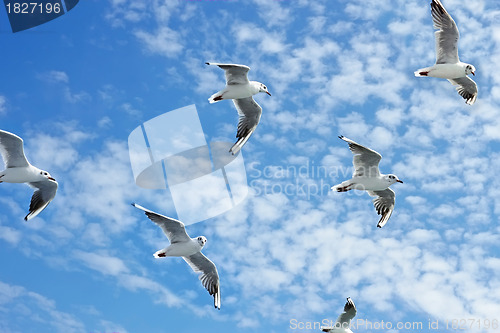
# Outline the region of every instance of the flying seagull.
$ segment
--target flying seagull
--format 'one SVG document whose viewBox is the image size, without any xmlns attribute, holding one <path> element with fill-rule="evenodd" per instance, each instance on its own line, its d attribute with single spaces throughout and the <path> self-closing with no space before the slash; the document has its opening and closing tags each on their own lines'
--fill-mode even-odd
<svg viewBox="0 0 500 333">
<path fill-rule="evenodd" d="M 453 85 L 457 86 L 456 89 L 461 97 L 465 99 L 466 104 L 471 105 L 476 101 L 478 91 L 476 83 L 466 75 L 475 74 L 476 69 L 473 65 L 461 62 L 458 55 L 458 49 L 459 31 L 453 19 L 443 6 L 440 0 L 432 0 L 431 5 L 431 12 L 435 29 L 436 47 L 436 64 L 430 67 L 420 69 L 413 73 L 417 76 L 427 76 L 448 79 Z"/>
<path fill-rule="evenodd" d="M 16 135 L 6 131 L 0 130 L 0 153 L 5 164 L 5 170 L 0 172 L 0 183 L 4 182 L 9 183 L 26 183 L 30 186 L 36 189 L 31 199 L 29 213 L 23 218 L 27 221 L 33 218 L 46 208 L 48 204 L 52 201 L 56 194 L 58 184 L 54 178 L 47 172 L 39 169 L 29 163 L 24 154 L 23 144 L 23 140 Z"/>
<path fill-rule="evenodd" d="M 375 197 L 373 200 L 374 206 L 381 218 L 376 226 L 380 228 L 386 224 L 390 217 L 394 209 L 395 199 L 395 193 L 388 187 L 396 182 L 403 183 L 396 175 L 391 174 L 385 175 L 380 173 L 378 165 L 381 159 L 381 155 L 375 151 L 361 145 L 343 136 L 338 137 L 347 142 L 351 151 L 354 155 L 353 160 L 354 170 L 352 178 L 332 187 L 332 190 L 339 192 L 345 192 L 353 189 L 362 190 L 366 190 L 370 196 Z"/>
<path fill-rule="evenodd" d="M 203 235 L 196 238 L 190 238 L 185 229 L 185 225 L 180 221 L 174 219 L 151 211 L 133 202 L 133 206 L 144 211 L 147 217 L 161 228 L 169 240 L 170 245 L 154 253 L 154 258 L 175 257 L 182 257 L 193 270 L 195 273 L 202 273 L 199 277 L 202 284 L 214 298 L 214 307 L 220 309 L 221 304 L 220 293 L 220 286 L 218 272 L 215 264 L 200 252 L 208 240 Z"/>
<path fill-rule="evenodd" d="M 351 321 L 355 316 L 357 311 L 354 303 L 349 296 L 346 303 L 344 307 L 344 312 L 340 314 L 335 323 L 333 327 L 321 327 L 322 332 L 343 333 L 353 333 L 350 328 Z"/>
<path fill-rule="evenodd" d="M 238 112 L 239 118 L 236 137 L 237 141 L 229 150 L 233 155 L 238 153 L 248 140 L 258 125 L 262 113 L 262 109 L 254 100 L 252 96 L 260 92 L 263 92 L 271 96 L 266 86 L 259 82 L 248 80 L 247 74 L 250 69 L 247 65 L 211 63 L 207 62 L 206 65 L 216 65 L 225 71 L 226 81 L 226 87 L 222 90 L 212 95 L 209 99 L 209 103 L 215 103 L 221 100 L 232 99 L 235 106 Z"/>
</svg>

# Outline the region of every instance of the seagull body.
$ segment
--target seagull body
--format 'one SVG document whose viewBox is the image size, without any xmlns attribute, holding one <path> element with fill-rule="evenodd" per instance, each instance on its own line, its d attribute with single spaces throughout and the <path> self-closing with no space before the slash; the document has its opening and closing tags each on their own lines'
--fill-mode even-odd
<svg viewBox="0 0 500 333">
<path fill-rule="evenodd" d="M 190 238 L 186 232 L 184 224 L 180 221 L 174 219 L 154 212 L 134 203 L 133 206 L 144 211 L 148 218 L 160 227 L 170 241 L 170 245 L 154 253 L 154 258 L 173 257 L 182 257 L 195 272 L 202 273 L 199 277 L 203 285 L 214 298 L 214 306 L 220 310 L 221 301 L 220 298 L 220 286 L 218 272 L 215 264 L 200 252 L 208 240 L 203 236 L 199 236 L 195 238 Z"/>
<path fill-rule="evenodd" d="M 375 151 L 361 145 L 340 135 L 339 138 L 347 142 L 351 151 L 354 155 L 353 161 L 354 169 L 352 178 L 332 187 L 332 190 L 339 192 L 346 192 L 352 189 L 362 190 L 366 190 L 370 196 L 374 197 L 373 202 L 378 214 L 382 215 L 377 225 L 380 228 L 385 225 L 393 212 L 395 201 L 395 193 L 388 187 L 396 182 L 403 183 L 396 175 L 390 174 L 386 175 L 380 173 L 378 165 L 381 159 L 381 155 Z"/>
<path fill-rule="evenodd" d="M 271 96 L 264 84 L 256 81 L 249 81 L 247 75 L 247 74 L 250 69 L 248 66 L 236 64 L 231 64 L 211 63 L 207 62 L 206 65 L 216 65 L 225 71 L 226 81 L 226 87 L 222 90 L 212 95 L 209 99 L 209 103 L 215 103 L 221 100 L 247 98 L 262 92 L 266 93 Z"/>
<path fill-rule="evenodd" d="M 261 87 L 262 83 L 255 81 L 249 81 L 248 84 L 235 84 L 227 86 L 222 90 L 214 94 L 209 98 L 209 102 L 212 104 L 222 100 L 236 99 L 247 98 L 257 94 L 261 91 Z"/>
<path fill-rule="evenodd" d="M 167 247 L 160 250 L 153 254 L 155 258 L 168 257 L 188 257 L 197 253 L 201 251 L 205 241 L 207 240 L 203 238 L 199 240 L 196 238 L 192 238 L 188 241 L 179 243 L 175 243 L 171 244 Z"/>
<path fill-rule="evenodd" d="M 321 327 L 322 332 L 341 333 L 353 333 L 350 327 L 351 320 L 355 317 L 357 311 L 354 303 L 349 296 L 346 303 L 344 307 L 344 312 L 340 314 L 336 321 L 335 325 L 332 327 Z"/>
<path fill-rule="evenodd" d="M 476 83 L 466 75 L 472 74 L 475 75 L 475 66 L 461 62 L 458 55 L 458 47 L 459 31 L 453 19 L 446 10 L 439 0 L 432 0 L 431 9 L 434 27 L 437 31 L 435 32 L 436 44 L 436 65 L 420 69 L 415 72 L 415 76 L 427 76 L 448 79 L 453 85 L 457 86 L 456 89 L 460 95 L 464 98 L 467 104 L 472 105 L 476 100 L 478 91 Z"/>
<path fill-rule="evenodd" d="M 455 78 L 466 77 L 467 66 L 471 65 L 461 62 L 453 64 L 446 63 L 442 64 L 436 64 L 430 67 L 424 68 L 419 70 L 414 73 L 418 77 L 422 76 L 426 76 L 446 79 Z"/>
<path fill-rule="evenodd" d="M 209 99 L 209 103 L 215 103 L 222 100 L 232 99 L 235 106 L 238 112 L 239 118 L 236 138 L 238 139 L 229 151 L 233 154 L 237 154 L 248 140 L 258 125 L 262 113 L 262 109 L 254 100 L 252 96 L 257 94 L 263 92 L 271 96 L 264 84 L 256 81 L 248 81 L 247 74 L 250 69 L 249 66 L 234 64 L 207 63 L 207 65 L 216 65 L 225 71 L 226 81 L 226 87 L 222 90 L 212 95 Z"/>
<path fill-rule="evenodd" d="M 27 183 L 28 185 L 37 189 L 33 195 L 30 204 L 29 212 L 24 219 L 27 221 L 33 218 L 43 211 L 56 195 L 58 184 L 54 178 L 47 172 L 31 165 L 26 158 L 24 154 L 23 144 L 23 140 L 16 135 L 6 131 L 0 130 L 0 152 L 5 164 L 5 170 L 0 172 L 0 183 L 4 182 L 9 183 Z"/>
</svg>

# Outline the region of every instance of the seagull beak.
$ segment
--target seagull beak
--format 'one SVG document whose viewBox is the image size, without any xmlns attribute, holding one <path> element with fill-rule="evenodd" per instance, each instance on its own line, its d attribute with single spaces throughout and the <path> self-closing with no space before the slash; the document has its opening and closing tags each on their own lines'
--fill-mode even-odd
<svg viewBox="0 0 500 333">
<path fill-rule="evenodd" d="M 267 90 L 266 92 L 270 97 L 271 95 Z"/>
<path fill-rule="evenodd" d="M 404 182 L 398 179 L 397 182 L 402 183 Z"/>
</svg>

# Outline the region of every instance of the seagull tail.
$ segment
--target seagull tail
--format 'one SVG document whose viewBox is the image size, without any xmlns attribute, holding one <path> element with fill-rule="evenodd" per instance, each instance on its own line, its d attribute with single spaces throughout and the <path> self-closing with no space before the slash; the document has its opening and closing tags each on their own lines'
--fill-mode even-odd
<svg viewBox="0 0 500 333">
<path fill-rule="evenodd" d="M 428 76 L 430 70 L 428 69 L 430 68 L 424 68 L 420 69 L 414 72 L 414 74 L 417 78 L 418 77 Z"/>
<path fill-rule="evenodd" d="M 331 189 L 336 192 L 345 192 L 349 190 L 350 190 L 350 188 L 348 189 L 349 186 L 353 184 L 352 183 L 350 180 L 347 180 L 337 185 L 332 186 Z"/>
<path fill-rule="evenodd" d="M 153 256 L 156 258 L 162 258 L 166 257 L 165 249 L 161 249 L 163 250 L 160 250 L 154 253 Z"/>
<path fill-rule="evenodd" d="M 216 92 L 218 93 L 213 94 L 208 100 L 210 104 L 212 104 L 222 100 L 223 98 L 221 93 L 220 92 Z"/>
</svg>

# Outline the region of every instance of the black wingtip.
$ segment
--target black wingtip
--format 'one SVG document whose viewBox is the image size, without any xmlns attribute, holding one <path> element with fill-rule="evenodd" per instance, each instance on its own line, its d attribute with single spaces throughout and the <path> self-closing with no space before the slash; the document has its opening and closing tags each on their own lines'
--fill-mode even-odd
<svg viewBox="0 0 500 333">
<path fill-rule="evenodd" d="M 131 203 L 132 206 L 136 207 L 136 203 L 132 202 L 134 203 Z"/>
<path fill-rule="evenodd" d="M 341 135 L 337 137 L 341 139 L 343 140 L 344 136 L 342 135 Z"/>
<path fill-rule="evenodd" d="M 209 62 L 205 62 L 206 65 L 210 65 L 210 63 Z"/>
<path fill-rule="evenodd" d="M 28 216 L 29 214 L 25 216 L 24 219 L 26 221 L 28 221 Z"/>
</svg>

